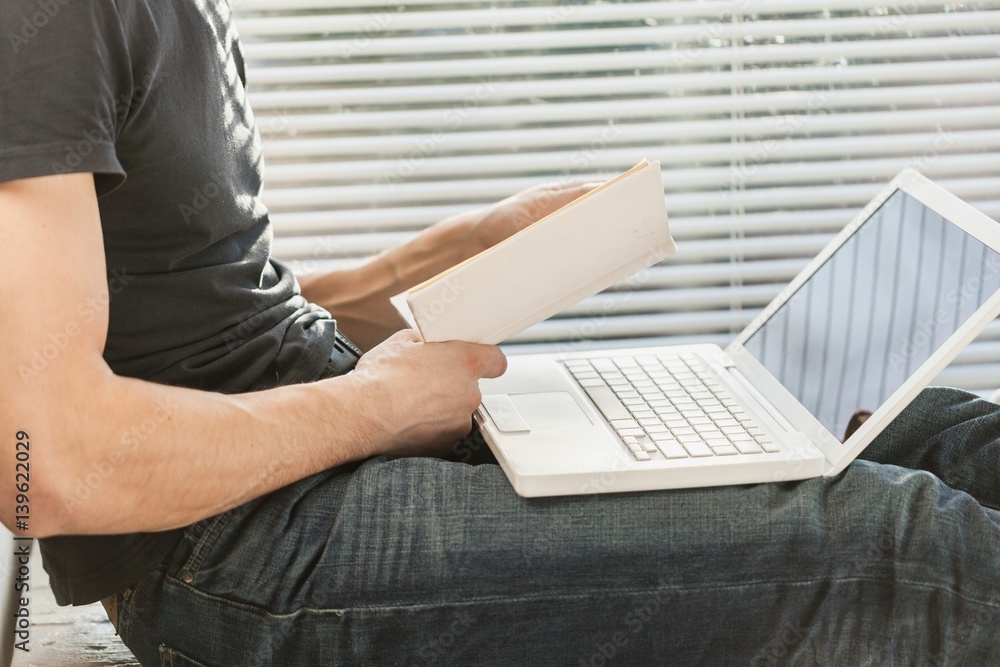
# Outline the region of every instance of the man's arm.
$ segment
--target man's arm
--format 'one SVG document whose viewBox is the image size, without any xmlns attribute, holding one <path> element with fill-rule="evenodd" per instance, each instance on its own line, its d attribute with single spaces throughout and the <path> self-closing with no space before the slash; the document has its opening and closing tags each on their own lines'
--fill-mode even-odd
<svg viewBox="0 0 1000 667">
<path fill-rule="evenodd" d="M 156 531 L 187 525 L 326 468 L 379 453 L 411 454 L 440 452 L 470 429 L 470 415 L 479 403 L 478 378 L 499 375 L 506 365 L 498 348 L 460 343 L 422 344 L 410 333 L 399 334 L 364 357 L 350 376 L 242 395 L 228 395 L 160 385 L 114 375 L 102 358 L 108 323 L 106 274 L 100 221 L 92 175 L 74 174 L 0 183 L 0 340 L 4 341 L 0 372 L 4 389 L 0 409 L 0 495 L 0 520 L 13 529 L 15 486 L 15 443 L 18 431 L 30 433 L 30 530 L 21 533 L 36 536 Z M 92 491 L 85 501 L 72 493 L 81 483 Z M 36 353 L 45 361 L 39 370 Z"/>
<path fill-rule="evenodd" d="M 383 252 L 357 268 L 298 277 L 303 296 L 331 312 L 346 335 L 364 349 L 369 349 L 407 325 L 388 301 L 394 296 L 481 252 L 597 187 L 600 183 L 576 180 L 533 187 L 486 208 L 451 217 L 427 228 L 406 243 Z"/>
</svg>

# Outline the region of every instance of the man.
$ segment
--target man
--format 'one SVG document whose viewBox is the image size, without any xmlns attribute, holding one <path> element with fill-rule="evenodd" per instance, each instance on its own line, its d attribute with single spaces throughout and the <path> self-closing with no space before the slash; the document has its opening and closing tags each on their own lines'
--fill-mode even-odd
<svg viewBox="0 0 1000 667">
<path fill-rule="evenodd" d="M 503 665 L 705 664 L 990 664 L 1000 652 L 999 408 L 954 390 L 929 390 L 869 449 L 868 456 L 837 479 L 671 492 L 530 500 L 516 497 L 497 467 L 441 460 L 470 429 L 479 378 L 500 375 L 506 364 L 497 348 L 460 343 L 423 344 L 393 317 L 387 298 L 509 235 L 592 186 L 575 184 L 530 190 L 494 206 L 444 221 L 359 268 L 296 281 L 286 266 L 269 258 L 270 224 L 260 198 L 261 154 L 244 91 L 243 59 L 225 2 L 4 1 L 0 23 L 8 37 L 0 65 L 0 310 L 3 458 L 1 519 L 21 535 L 36 535 L 59 603 L 104 602 L 120 635 L 144 665 L 483 664 Z M 16 504 L 15 449 L 30 452 L 30 490 Z M 369 350 L 358 361 L 350 340 Z"/>
</svg>

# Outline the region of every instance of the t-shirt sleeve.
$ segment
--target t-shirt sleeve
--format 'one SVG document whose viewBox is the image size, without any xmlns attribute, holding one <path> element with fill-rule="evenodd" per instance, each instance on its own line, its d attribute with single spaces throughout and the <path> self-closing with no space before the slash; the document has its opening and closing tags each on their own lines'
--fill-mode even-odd
<svg viewBox="0 0 1000 667">
<path fill-rule="evenodd" d="M 108 193 L 123 181 L 126 173 L 115 151 L 115 138 L 128 110 L 132 85 L 127 42 L 114 0 L 1 0 L 0 13 L 0 182 L 63 173 L 94 172 L 98 195 Z"/>
</svg>

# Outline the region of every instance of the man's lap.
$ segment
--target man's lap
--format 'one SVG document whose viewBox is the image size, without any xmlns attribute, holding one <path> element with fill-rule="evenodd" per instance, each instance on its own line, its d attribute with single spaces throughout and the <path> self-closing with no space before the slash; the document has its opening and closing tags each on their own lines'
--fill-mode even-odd
<svg viewBox="0 0 1000 667">
<path fill-rule="evenodd" d="M 258 661 L 288 664 L 316 664 L 318 660 L 388 664 L 472 664 L 518 660 L 523 664 L 595 664 L 610 651 L 636 665 L 666 647 L 690 659 L 766 659 L 780 651 L 806 659 L 814 651 L 872 651 L 864 636 L 890 653 L 905 649 L 924 655 L 953 646 L 976 647 L 936 615 L 917 611 L 932 605 L 944 616 L 984 618 L 994 635 L 1000 621 L 1000 591 L 995 576 L 1000 562 L 1000 515 L 929 473 L 859 460 L 838 478 L 779 484 L 529 500 L 515 496 L 498 466 L 382 457 L 345 471 L 326 471 L 191 528 L 170 561 L 139 583 L 122 635 L 139 656 L 162 642 L 208 664 L 224 664 L 238 646 L 253 647 L 238 663 Z M 882 636 L 892 629 L 911 643 L 922 636 L 937 644 L 895 646 Z"/>
</svg>

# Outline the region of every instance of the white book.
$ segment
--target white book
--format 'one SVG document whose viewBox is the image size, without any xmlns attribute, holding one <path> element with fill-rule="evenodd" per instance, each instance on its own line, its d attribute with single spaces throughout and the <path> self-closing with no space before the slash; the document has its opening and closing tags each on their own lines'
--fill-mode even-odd
<svg viewBox="0 0 1000 667">
<path fill-rule="evenodd" d="M 405 296 L 406 309 L 398 298 L 394 302 L 428 342 L 452 340 L 496 344 L 627 278 L 673 254 L 677 248 L 670 234 L 659 162 L 644 162 L 557 210 L 500 243 L 413 288 Z"/>
</svg>

